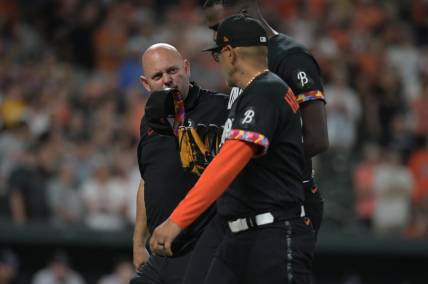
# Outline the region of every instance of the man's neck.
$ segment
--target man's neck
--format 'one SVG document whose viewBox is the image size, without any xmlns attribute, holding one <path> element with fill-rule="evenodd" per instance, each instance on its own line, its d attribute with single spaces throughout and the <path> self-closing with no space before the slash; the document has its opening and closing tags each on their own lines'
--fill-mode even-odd
<svg viewBox="0 0 428 284">
<path fill-rule="evenodd" d="M 256 78 L 261 74 L 266 71 L 267 71 L 267 66 L 262 66 L 258 67 L 249 67 L 242 70 L 236 75 L 238 75 L 236 79 L 236 84 L 239 88 L 244 89 Z"/>
</svg>

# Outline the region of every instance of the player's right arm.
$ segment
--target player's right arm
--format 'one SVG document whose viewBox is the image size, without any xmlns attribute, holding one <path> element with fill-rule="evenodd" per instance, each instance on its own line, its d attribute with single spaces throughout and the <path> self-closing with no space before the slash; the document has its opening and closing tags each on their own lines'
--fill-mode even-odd
<svg viewBox="0 0 428 284">
<path fill-rule="evenodd" d="M 136 270 L 138 270 L 141 266 L 147 262 L 149 258 L 149 254 L 145 246 L 148 234 L 147 229 L 147 220 L 145 204 L 144 195 L 144 182 L 141 178 L 137 194 L 137 198 L 136 215 L 133 240 L 133 263 Z"/>
<path fill-rule="evenodd" d="M 305 156 L 309 159 L 318 154 L 327 150 L 329 146 L 325 105 L 324 91 L 319 68 L 317 64 L 311 56 L 302 52 L 291 55 L 282 61 L 276 73 L 290 86 L 296 96 L 300 106 L 303 123 L 303 132 Z"/>
<path fill-rule="evenodd" d="M 308 54 L 300 53 L 292 56 L 284 61 L 277 73 L 291 88 L 297 97 L 301 107 L 301 113 L 303 124 L 304 150 L 306 158 L 309 159 L 327 150 L 329 146 L 325 105 L 325 101 L 323 93 L 323 88 L 321 80 L 321 75 L 318 66 Z M 263 15 L 260 8 L 260 4 L 258 0 L 249 0 L 255 10 L 254 16 L 260 20 L 268 34 L 270 38 L 278 34 L 269 24 Z"/>
</svg>

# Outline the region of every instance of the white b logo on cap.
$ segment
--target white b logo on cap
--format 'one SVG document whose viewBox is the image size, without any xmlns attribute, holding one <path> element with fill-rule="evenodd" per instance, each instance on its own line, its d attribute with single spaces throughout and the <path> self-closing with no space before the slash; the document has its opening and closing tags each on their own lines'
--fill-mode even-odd
<svg viewBox="0 0 428 284">
<path fill-rule="evenodd" d="M 267 38 L 265 37 L 260 37 L 260 42 L 264 43 L 267 42 Z"/>
</svg>

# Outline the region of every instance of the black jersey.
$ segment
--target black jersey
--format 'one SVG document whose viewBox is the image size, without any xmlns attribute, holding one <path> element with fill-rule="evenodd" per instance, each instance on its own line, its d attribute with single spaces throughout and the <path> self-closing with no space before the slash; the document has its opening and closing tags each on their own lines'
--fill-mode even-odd
<svg viewBox="0 0 428 284">
<path fill-rule="evenodd" d="M 323 91 L 323 87 L 319 65 L 310 52 L 303 46 L 290 37 L 284 34 L 278 34 L 269 39 L 268 52 L 268 63 L 269 69 L 276 74 L 287 83 L 297 97 L 297 101 L 301 104 L 313 100 L 324 100 Z"/>
<path fill-rule="evenodd" d="M 144 181 L 145 190 L 145 202 L 148 228 L 150 233 L 159 225 L 167 219 L 174 209 L 198 180 L 198 176 L 190 172 L 183 169 L 180 159 L 177 140 L 176 136 L 160 135 L 150 128 L 145 118 L 143 117 L 140 130 L 141 134 L 140 141 L 138 147 L 138 160 L 141 176 Z M 216 125 L 222 127 L 227 117 L 227 96 L 223 94 L 215 93 L 201 89 L 197 86 L 193 85 L 190 90 L 188 96 L 185 101 L 186 117 L 187 122 L 199 127 Z M 216 212 L 213 206 L 180 235 L 174 243 L 187 243 L 191 240 L 195 240 L 201 234 L 204 227 Z"/>
<path fill-rule="evenodd" d="M 250 216 L 260 213 L 281 211 L 290 204 L 300 204 L 304 198 L 302 182 L 303 178 L 304 156 L 302 137 L 302 124 L 299 110 L 299 106 L 293 93 L 283 80 L 271 72 L 266 72 L 258 77 L 245 89 L 232 106 L 225 127 L 222 140 L 240 140 L 260 145 L 263 150 L 257 158 L 252 159 L 234 181 L 217 203 L 219 214 L 229 219 Z"/>
</svg>

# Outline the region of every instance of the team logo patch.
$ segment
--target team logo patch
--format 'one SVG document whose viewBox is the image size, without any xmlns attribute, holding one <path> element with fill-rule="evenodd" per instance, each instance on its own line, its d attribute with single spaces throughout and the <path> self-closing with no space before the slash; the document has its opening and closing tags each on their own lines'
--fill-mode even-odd
<svg viewBox="0 0 428 284">
<path fill-rule="evenodd" d="M 299 87 L 302 88 L 307 88 L 313 85 L 313 81 L 312 79 L 307 72 L 300 70 L 296 70 L 294 77 L 295 84 Z"/>
<path fill-rule="evenodd" d="M 253 107 L 249 107 L 242 113 L 244 114 L 240 117 L 239 122 L 240 125 L 245 128 L 246 127 L 255 125 L 256 115 L 255 109 Z"/>
</svg>

